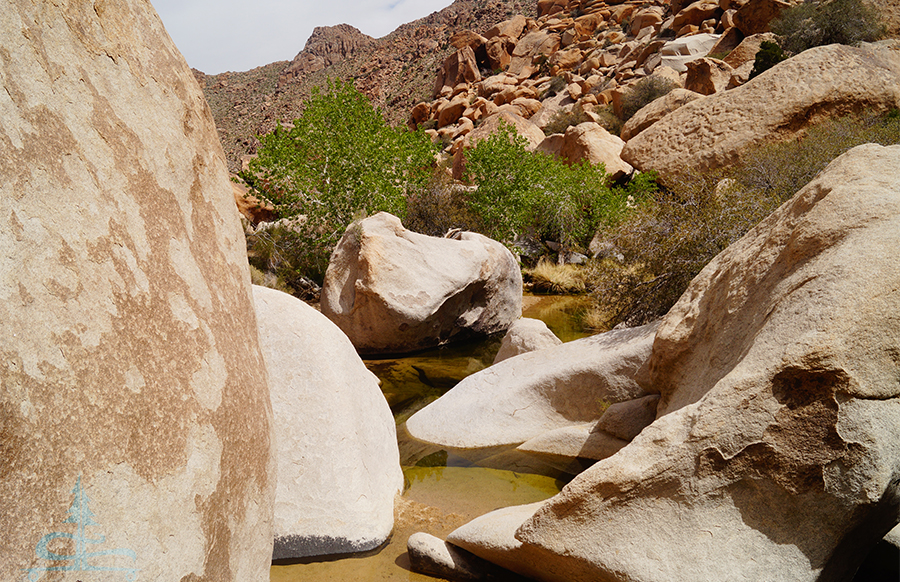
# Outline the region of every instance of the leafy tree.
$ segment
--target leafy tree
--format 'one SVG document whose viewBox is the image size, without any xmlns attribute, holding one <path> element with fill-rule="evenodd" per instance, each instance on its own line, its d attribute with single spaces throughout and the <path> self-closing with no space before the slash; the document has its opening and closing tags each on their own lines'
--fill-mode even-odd
<svg viewBox="0 0 900 582">
<path fill-rule="evenodd" d="M 477 220 L 476 229 L 498 240 L 511 240 L 517 235 L 530 230 L 545 239 L 558 241 L 564 248 L 573 249 L 586 245 L 600 224 L 614 219 L 625 206 L 625 193 L 610 189 L 604 168 L 584 162 L 570 166 L 552 156 L 526 151 L 526 140 L 507 124 L 501 124 L 500 130 L 480 141 L 466 155 L 466 180 L 476 186 L 468 195 L 468 207 Z"/>
<path fill-rule="evenodd" d="M 355 216 L 385 211 L 404 218 L 407 196 L 425 187 L 431 175 L 435 150 L 426 134 L 389 127 L 381 113 L 351 83 L 333 79 L 325 92 L 315 88 L 301 116 L 289 127 L 280 127 L 261 139 L 258 156 L 242 176 L 253 188 L 254 192 L 274 205 L 279 218 L 306 217 L 292 221 L 289 229 L 281 233 L 283 240 L 282 264 L 289 270 L 307 275 L 321 282 L 331 251 Z"/>
</svg>

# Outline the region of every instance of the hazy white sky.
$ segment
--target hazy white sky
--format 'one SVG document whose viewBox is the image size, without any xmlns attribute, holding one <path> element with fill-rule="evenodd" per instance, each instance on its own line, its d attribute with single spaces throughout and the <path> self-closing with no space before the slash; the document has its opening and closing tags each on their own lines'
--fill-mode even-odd
<svg viewBox="0 0 900 582">
<path fill-rule="evenodd" d="M 171 36 L 190 66 L 209 74 L 215 74 L 227 71 L 244 71 L 279 60 L 289 60 L 302 50 L 314 27 L 348 23 L 376 39 L 384 36 L 402 24 L 421 18 L 450 5 L 451 0 L 151 0 Z"/>
</svg>

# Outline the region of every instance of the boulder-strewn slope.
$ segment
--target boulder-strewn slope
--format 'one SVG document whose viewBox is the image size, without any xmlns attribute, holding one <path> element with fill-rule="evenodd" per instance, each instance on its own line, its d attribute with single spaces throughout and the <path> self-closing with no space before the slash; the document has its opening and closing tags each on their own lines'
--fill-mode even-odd
<svg viewBox="0 0 900 582">
<path fill-rule="evenodd" d="M 245 72 L 231 72 L 208 76 L 199 71 L 194 71 L 211 106 L 231 171 L 240 169 L 242 156 L 255 153 L 258 142 L 257 137 L 273 130 L 278 122 L 289 122 L 300 114 L 303 101 L 314 86 L 324 87 L 329 77 L 355 80 L 356 86 L 383 109 L 392 123 L 403 124 L 412 105 L 430 96 L 435 73 L 446 56 L 455 50 L 448 41 L 456 31 L 467 29 L 482 31 L 515 14 L 535 15 L 535 0 L 456 0 L 452 5 L 427 17 L 404 25 L 381 39 L 372 39 L 346 25 L 319 28 L 301 52 L 291 61 L 280 61 Z"/>
<path fill-rule="evenodd" d="M 245 247 L 222 151 L 210 113 L 199 87 L 148 1 L 41 2 L 7 0 L 0 14 L 0 383 L 0 580 L 201 580 L 261 582 L 268 579 L 272 547 L 272 505 L 275 485 L 267 375 L 256 332 Z"/>
<path fill-rule="evenodd" d="M 686 169 L 710 170 L 736 162 L 742 150 L 754 145 L 787 139 L 798 134 L 811 125 L 828 118 L 867 110 L 882 111 L 900 106 L 900 51 L 895 48 L 870 46 L 858 48 L 840 45 L 831 45 L 810 49 L 774 67 L 743 86 L 688 103 L 649 127 L 627 142 L 622 154 L 625 160 L 643 170 L 655 169 L 666 178 Z"/>
</svg>

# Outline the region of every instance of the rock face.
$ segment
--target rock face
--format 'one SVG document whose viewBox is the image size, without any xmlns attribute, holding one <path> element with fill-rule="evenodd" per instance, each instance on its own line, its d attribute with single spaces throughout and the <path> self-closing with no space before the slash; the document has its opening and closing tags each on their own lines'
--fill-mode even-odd
<svg viewBox="0 0 900 582">
<path fill-rule="evenodd" d="M 380 213 L 350 226 L 335 250 L 327 270 L 321 298 L 321 311 L 345 332 L 358 351 L 365 354 L 410 352 L 477 335 L 487 335 L 506 330 L 521 314 L 522 280 L 518 264 L 510 252 L 500 244 L 479 234 L 463 232 L 456 239 L 430 237 L 405 230 L 398 218 L 386 213 Z"/>
<path fill-rule="evenodd" d="M 275 485 L 267 375 L 256 332 L 244 242 L 221 147 L 209 109 L 192 74 L 148 2 L 48 3 L 5 1 L 0 22 L 0 326 L 0 500 L 0 579 L 195 580 L 268 581 L 272 546 L 272 507 Z"/>
<path fill-rule="evenodd" d="M 703 97 L 700 93 L 677 87 L 665 95 L 656 99 L 642 108 L 629 119 L 624 125 L 621 132 L 621 136 L 626 142 L 670 113 L 685 104 Z"/>
<path fill-rule="evenodd" d="M 354 27 L 347 24 L 340 24 L 336 26 L 315 27 L 304 48 L 280 75 L 282 84 L 290 77 L 303 76 L 321 70 L 351 57 L 368 47 L 375 40 Z"/>
<path fill-rule="evenodd" d="M 415 414 L 406 423 L 411 436 L 422 441 L 456 449 L 481 449 L 487 452 L 497 448 L 514 446 L 556 429 L 585 424 L 599 419 L 606 404 L 630 400 L 646 394 L 636 379 L 645 370 L 657 324 L 637 328 L 613 331 L 504 360 L 465 379 L 440 398 Z"/>
<path fill-rule="evenodd" d="M 622 152 L 622 158 L 640 170 L 657 170 L 662 181 L 688 167 L 704 170 L 726 166 L 737 161 L 742 150 L 752 145 L 791 138 L 810 125 L 827 117 L 869 109 L 882 110 L 900 106 L 900 52 L 887 48 L 856 48 L 839 45 L 829 45 L 808 50 L 775 66 L 741 87 L 713 95 L 683 106 L 628 141 Z"/>
<path fill-rule="evenodd" d="M 365 366 L 346 336 L 322 314 L 289 294 L 255 285 L 253 289 L 262 350 L 269 370 L 277 452 L 277 474 L 274 559 L 367 551 L 380 545 L 391 535 L 395 497 L 403 488 L 394 420 L 375 377 Z"/>
<path fill-rule="evenodd" d="M 900 230 L 900 146 L 863 145 L 839 158 L 787 203 L 712 261 L 698 276 L 663 321 L 656 336 L 651 363 L 652 385 L 662 391 L 657 420 L 618 454 L 600 462 L 574 480 L 519 528 L 514 536 L 539 558 L 541 580 L 707 580 L 738 579 L 788 581 L 847 580 L 873 545 L 899 522 L 897 473 L 900 469 L 900 366 L 897 355 L 900 344 L 900 261 L 893 245 Z"/>
</svg>

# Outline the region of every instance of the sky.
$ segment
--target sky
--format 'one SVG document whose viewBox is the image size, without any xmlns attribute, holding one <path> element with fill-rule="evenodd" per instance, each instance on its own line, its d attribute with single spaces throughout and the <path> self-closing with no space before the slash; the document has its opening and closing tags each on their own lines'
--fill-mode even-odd
<svg viewBox="0 0 900 582">
<path fill-rule="evenodd" d="M 273 62 L 293 59 L 303 48 L 315 26 L 329 26 L 346 23 L 375 38 L 383 37 L 401 25 L 423 17 L 450 5 L 451 0 L 151 0 L 170 35 L 190 66 L 208 74 L 216 74 L 228 71 L 244 71 Z"/>
</svg>

